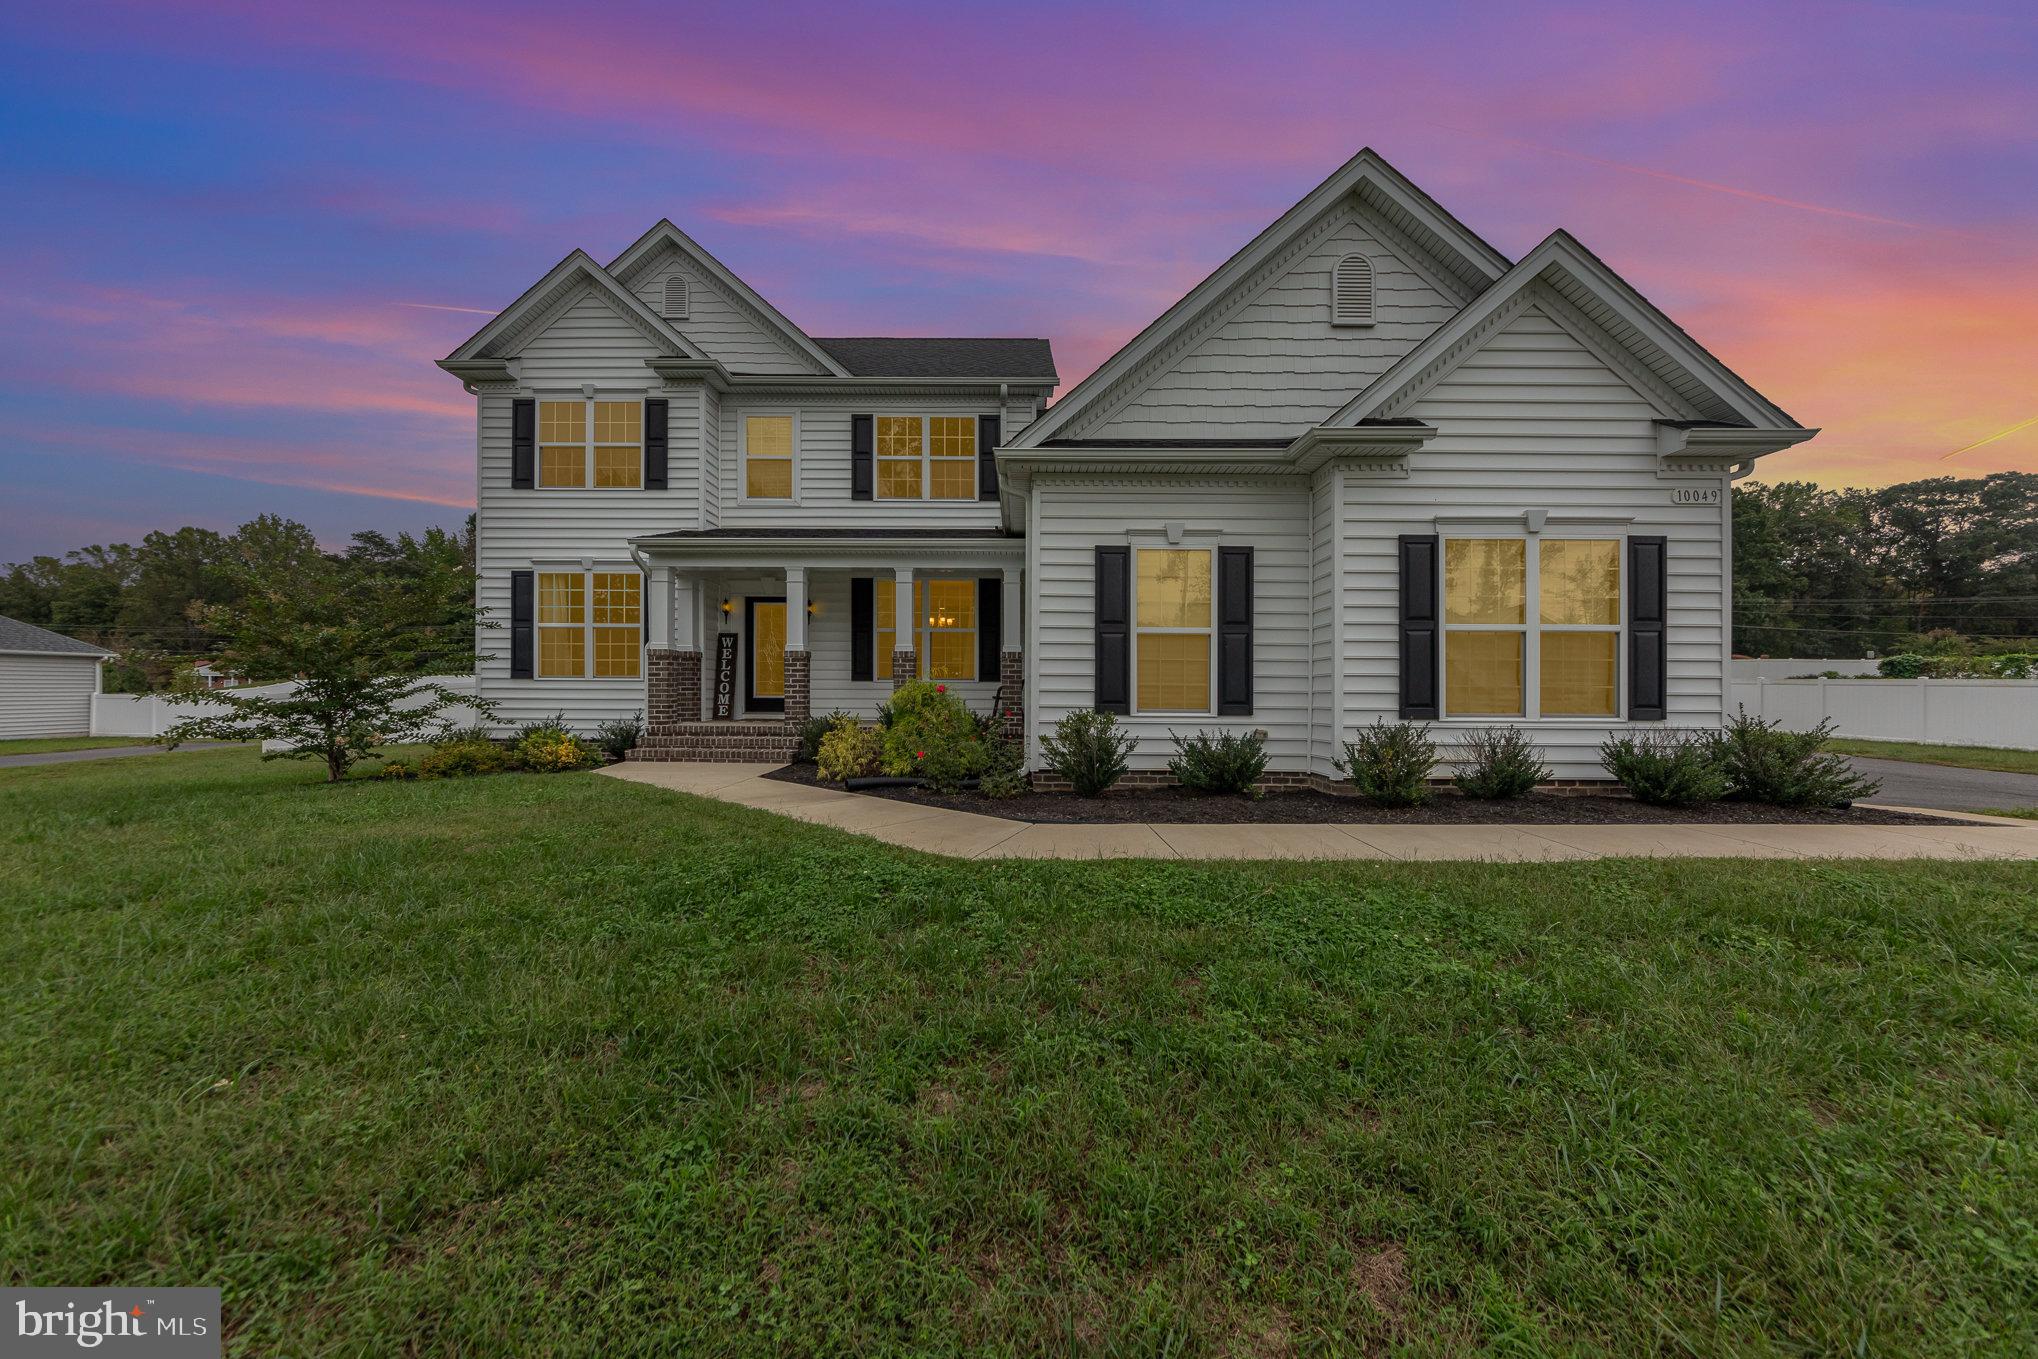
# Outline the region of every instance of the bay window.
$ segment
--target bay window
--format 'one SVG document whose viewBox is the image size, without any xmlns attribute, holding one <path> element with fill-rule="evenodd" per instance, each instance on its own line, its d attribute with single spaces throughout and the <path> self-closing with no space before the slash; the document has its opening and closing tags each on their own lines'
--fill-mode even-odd
<svg viewBox="0 0 2038 1359">
<path fill-rule="evenodd" d="M 1466 538 L 1444 540 L 1444 717 L 1612 717 L 1617 713 L 1621 617 L 1621 540 L 1614 538 Z"/>
</svg>

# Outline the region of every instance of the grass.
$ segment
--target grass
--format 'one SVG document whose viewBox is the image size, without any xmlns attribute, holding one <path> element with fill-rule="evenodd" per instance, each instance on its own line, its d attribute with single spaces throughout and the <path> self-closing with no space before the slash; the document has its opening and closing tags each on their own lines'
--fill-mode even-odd
<svg viewBox="0 0 2038 1359">
<path fill-rule="evenodd" d="M 1392 865 L 957 863 L 587 774 L 320 787 L 311 768 L 223 750 L 155 760 L 0 771 L 0 1138 L 0 1282 L 221 1285 L 231 1353 L 976 1354 L 1941 1354 L 2038 1351 L 2038 919 L 2028 865 L 1721 861 Z"/>
<path fill-rule="evenodd" d="M 1845 754 L 2003 772 L 2038 774 L 2038 751 L 2031 751 L 1971 746 L 1956 746 L 1832 737 L 1827 743 L 1828 748 Z"/>
<path fill-rule="evenodd" d="M 67 737 L 19 738 L 0 740 L 0 756 L 157 744 L 151 737 L 102 737 L 76 736 Z"/>
</svg>

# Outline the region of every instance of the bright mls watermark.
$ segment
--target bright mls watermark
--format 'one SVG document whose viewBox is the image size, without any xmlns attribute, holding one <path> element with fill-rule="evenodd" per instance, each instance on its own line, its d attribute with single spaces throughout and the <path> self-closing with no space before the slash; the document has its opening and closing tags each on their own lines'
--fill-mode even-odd
<svg viewBox="0 0 2038 1359">
<path fill-rule="evenodd" d="M 172 1288 L 0 1288 L 0 1336 L 10 1341 L 0 1349 L 6 1356 L 29 1359 L 87 1351 L 108 1356 L 149 1356 L 153 1359 L 217 1359 L 223 1352 L 220 1323 L 221 1291 L 217 1288 L 180 1287 Z"/>
</svg>

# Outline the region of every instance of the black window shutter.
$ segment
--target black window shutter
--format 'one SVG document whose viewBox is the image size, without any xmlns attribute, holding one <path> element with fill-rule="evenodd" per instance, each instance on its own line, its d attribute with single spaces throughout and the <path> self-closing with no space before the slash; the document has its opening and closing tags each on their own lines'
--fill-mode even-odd
<svg viewBox="0 0 2038 1359">
<path fill-rule="evenodd" d="M 979 416 L 978 442 L 979 500 L 996 500 L 998 496 L 996 464 L 993 451 L 1001 439 L 1001 418 L 996 415 Z"/>
<path fill-rule="evenodd" d="M 874 656 L 875 637 L 874 582 L 872 577 L 852 577 L 850 581 L 850 679 L 857 681 L 871 681 L 875 676 Z"/>
<path fill-rule="evenodd" d="M 1130 548 L 1099 546 L 1096 550 L 1095 617 L 1095 709 L 1101 712 L 1130 714 L 1129 612 L 1130 608 Z"/>
<path fill-rule="evenodd" d="M 511 571 L 510 678 L 515 679 L 529 679 L 534 677 L 535 639 L 534 635 L 535 591 L 534 572 L 529 570 Z"/>
<path fill-rule="evenodd" d="M 874 415 L 854 413 L 851 417 L 851 492 L 853 500 L 872 500 L 874 491 Z"/>
<path fill-rule="evenodd" d="M 517 399 L 512 402 L 512 487 L 516 489 L 530 489 L 534 487 L 536 454 L 535 445 L 536 428 L 535 401 L 531 399 Z"/>
<path fill-rule="evenodd" d="M 1249 547 L 1222 547 L 1218 553 L 1218 714 L 1244 717 L 1253 713 L 1253 634 L 1254 618 L 1253 549 Z"/>
<path fill-rule="evenodd" d="M 1431 720 L 1439 718 L 1439 538 L 1435 535 L 1402 535 L 1399 539 L 1400 575 L 1400 715 L 1402 719 Z"/>
<path fill-rule="evenodd" d="M 643 423 L 644 449 L 644 465 L 643 484 L 645 489 L 664 490 L 668 488 L 668 437 L 669 407 L 666 399 L 648 399 L 644 402 Z"/>
<path fill-rule="evenodd" d="M 1001 674 L 1002 620 L 1002 579 L 998 577 L 983 577 L 978 580 L 977 603 L 978 652 L 976 678 L 981 682 L 996 682 Z"/>
<path fill-rule="evenodd" d="M 1667 539 L 1662 536 L 1632 536 L 1628 539 L 1629 639 L 1629 721 L 1663 721 L 1667 719 Z"/>
</svg>

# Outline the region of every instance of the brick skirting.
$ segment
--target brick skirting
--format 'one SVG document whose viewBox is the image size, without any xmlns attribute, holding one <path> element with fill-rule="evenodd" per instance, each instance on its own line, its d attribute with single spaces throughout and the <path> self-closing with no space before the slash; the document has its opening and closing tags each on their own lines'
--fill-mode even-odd
<svg viewBox="0 0 2038 1359">
<path fill-rule="evenodd" d="M 646 723 L 652 727 L 699 719 L 701 715 L 701 652 L 696 649 L 646 648 Z"/>
<path fill-rule="evenodd" d="M 651 725 L 627 758 L 638 761 L 687 761 L 735 763 L 788 763 L 798 750 L 798 729 L 788 721 L 765 720 L 757 721 L 699 721 Z"/>
<path fill-rule="evenodd" d="M 1002 717 L 1001 732 L 1009 740 L 1023 739 L 1025 715 L 1024 654 L 1018 651 L 1003 651 L 1000 655 L 1000 668 L 999 683 L 1004 695 L 1004 708 L 1006 715 Z"/>
<path fill-rule="evenodd" d="M 806 720 L 811 712 L 810 685 L 810 652 L 803 650 L 788 650 L 783 651 L 783 689 L 785 718 L 788 723 L 796 724 Z"/>
<path fill-rule="evenodd" d="M 895 691 L 916 679 L 918 664 L 916 650 L 896 650 L 892 651 L 892 686 Z"/>
</svg>

